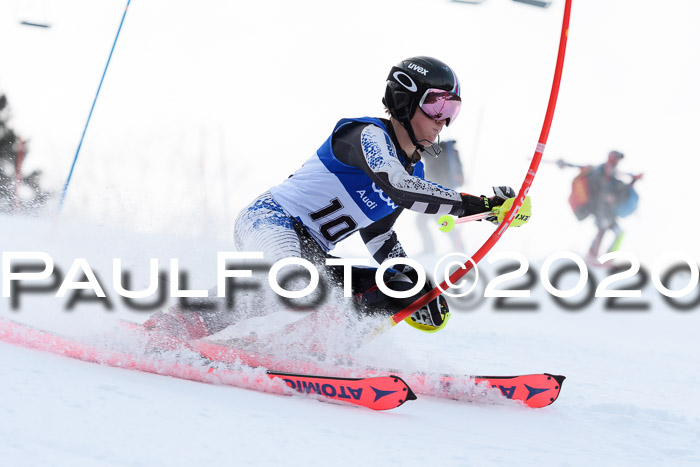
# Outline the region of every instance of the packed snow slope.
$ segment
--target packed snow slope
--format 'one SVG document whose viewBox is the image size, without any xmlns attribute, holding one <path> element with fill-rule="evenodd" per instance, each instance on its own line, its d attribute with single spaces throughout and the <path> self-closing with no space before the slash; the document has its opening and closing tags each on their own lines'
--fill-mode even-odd
<svg viewBox="0 0 700 467">
<path fill-rule="evenodd" d="M 511 230 L 479 266 L 480 281 L 472 298 L 452 300 L 453 317 L 444 331 L 427 335 L 400 324 L 361 350 L 364 361 L 405 369 L 485 374 L 554 373 L 568 376 L 557 403 L 537 411 L 510 404 L 483 406 L 422 397 L 393 411 L 380 413 L 297 397 L 276 396 L 99 366 L 0 343 L 0 464 L 4 466 L 191 465 L 568 465 L 700 465 L 700 362 L 698 284 L 685 297 L 666 301 L 652 280 L 652 272 L 669 271 L 660 258 L 700 260 L 696 228 L 681 205 L 696 196 L 700 83 L 700 4 L 693 0 L 651 1 L 588 0 L 574 2 L 562 88 L 545 159 L 598 164 L 612 148 L 626 153 L 621 170 L 646 173 L 637 186 L 641 199 L 638 211 L 621 222 L 626 234 L 622 249 L 640 261 L 649 278 L 640 273 L 610 288 L 641 289 L 641 296 L 613 302 L 580 294 L 559 302 L 542 285 L 545 260 L 563 251 L 583 255 L 595 231 L 592 221 L 577 222 L 566 202 L 574 173 L 543 163 L 532 188 L 533 218 L 526 227 Z M 114 292 L 112 269 L 114 257 L 133 275 L 134 288 L 148 285 L 148 259 L 157 258 L 164 269 L 176 257 L 193 290 L 216 285 L 216 252 L 231 250 L 231 222 L 238 210 L 261 192 L 287 177 L 320 145 L 340 117 L 383 114 L 381 97 L 388 68 L 405 57 L 424 54 L 438 57 L 455 67 L 464 89 L 462 114 L 442 136 L 458 140 L 465 163 L 465 192 L 486 193 L 497 183 L 519 187 L 535 148 L 551 84 L 563 2 L 541 9 L 505 0 L 487 0 L 479 6 L 436 0 L 254 2 L 132 1 L 85 140 L 62 215 L 53 219 L 54 204 L 42 218 L 0 217 L 1 252 L 38 251 L 49 254 L 63 277 L 77 258 L 85 258 L 110 298 L 110 306 L 85 291 L 72 307 L 68 298 L 57 298 L 53 278 L 40 282 L 51 291 L 26 290 L 0 300 L 0 316 L 85 339 L 101 335 L 121 319 L 142 322 L 150 312 L 128 309 Z M 0 3 L 0 92 L 8 95 L 12 127 L 30 143 L 25 172 L 41 168 L 46 187 L 59 191 L 67 175 L 126 1 L 70 0 L 55 2 L 9 0 Z M 510 280 L 498 287 L 531 290 L 530 296 L 501 301 L 483 297 L 485 285 L 504 274 L 498 253 L 525 254 L 531 275 Z M 429 270 L 451 246 L 436 231 L 437 254 L 425 254 L 409 213 L 396 226 L 403 246 Z M 297 315 L 282 311 L 234 326 L 230 334 L 270 329 Z M 453 230 L 471 254 L 494 229 L 484 222 Z M 351 238 L 335 252 L 348 258 L 366 255 L 359 239 Z M 693 281 L 681 270 L 665 283 L 677 291 Z M 574 287 L 577 275 L 567 273 L 558 283 L 560 290 Z M 597 286 L 606 273 L 596 268 L 587 282 Z M 19 21 L 44 22 L 51 28 L 24 27 Z M 544 277 L 552 278 L 567 260 L 559 260 Z"/>
<path fill-rule="evenodd" d="M 539 411 L 512 404 L 483 406 L 422 397 L 392 411 L 380 413 L 298 397 L 277 396 L 104 367 L 0 343 L 0 454 L 4 465 L 243 465 L 386 465 L 697 465 L 700 460 L 700 404 L 697 399 L 700 359 L 697 331 L 700 319 L 697 306 L 684 312 L 670 307 L 650 284 L 643 289 L 641 298 L 622 301 L 646 303 L 647 311 L 609 311 L 600 297 L 574 312 L 558 305 L 540 284 L 533 284 L 530 298 L 515 301 L 536 306 L 538 310 L 505 310 L 492 299 L 477 300 L 466 308 L 454 301 L 454 315 L 447 328 L 431 336 L 401 324 L 368 344 L 361 352 L 367 362 L 406 369 L 485 374 L 549 372 L 568 376 L 557 403 Z M 109 310 L 103 301 L 80 300 L 69 310 L 68 298 L 55 298 L 55 292 L 21 292 L 18 310 L 12 310 L 10 299 L 3 299 L 0 317 L 26 322 L 80 338 L 99 335 L 122 319 L 141 321 L 149 314 L 126 309 L 117 298 L 111 285 L 112 258 L 121 258 L 125 269 L 133 272 L 134 289 L 146 287 L 148 258 L 158 258 L 162 265 L 174 256 L 191 276 L 190 288 L 206 288 L 215 283 L 216 251 L 225 251 L 226 245 L 219 242 L 137 234 L 86 224 L 3 217 L 3 251 L 42 251 L 50 255 L 64 276 L 74 258 L 85 258 L 113 301 Z M 264 332 L 277 325 L 274 316 L 235 325 Z M 481 280 L 490 280 L 497 274 L 484 263 Z M 679 274 L 676 290 L 689 281 Z M 533 262 L 529 267 L 536 272 L 541 265 Z M 572 287 L 562 280 L 560 289 Z M 523 288 L 521 278 L 513 288 Z"/>
</svg>

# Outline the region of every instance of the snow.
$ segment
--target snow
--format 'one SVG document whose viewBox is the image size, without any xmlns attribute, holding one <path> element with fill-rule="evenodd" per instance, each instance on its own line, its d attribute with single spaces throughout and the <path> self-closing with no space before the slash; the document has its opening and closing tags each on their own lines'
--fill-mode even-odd
<svg viewBox="0 0 700 467">
<path fill-rule="evenodd" d="M 0 343 L 0 453 L 6 465 L 188 465 L 205 463 L 247 465 L 338 465 L 365 464 L 524 465 L 696 465 L 700 459 L 700 406 L 696 398 L 700 357 L 696 334 L 700 320 L 697 308 L 683 313 L 666 306 L 652 285 L 644 288 L 641 299 L 651 304 L 648 311 L 604 311 L 601 298 L 576 313 L 557 306 L 541 286 L 535 285 L 527 301 L 540 305 L 537 311 L 501 311 L 490 298 L 469 311 L 454 305 L 454 315 L 447 328 L 431 336 L 400 325 L 371 342 L 361 353 L 374 363 L 411 369 L 485 374 L 513 374 L 545 371 L 569 376 L 555 405 L 535 411 L 514 404 L 481 406 L 421 396 L 394 411 L 381 413 L 308 399 L 264 394 L 243 389 L 215 386 L 100 366 Z M 109 272 L 111 257 L 178 255 L 195 279 L 192 288 L 214 283 L 213 254 L 223 244 L 201 241 L 193 254 L 183 239 L 139 234 L 124 239 L 123 232 L 90 224 L 3 218 L 5 251 L 23 251 L 29 244 L 50 254 L 59 265 L 65 258 L 84 257 L 110 291 Z M 67 301 L 48 294 L 26 293 L 20 297 L 20 311 L 10 311 L 6 298 L 0 316 L 37 325 L 87 339 L 111 328 L 117 319 L 144 320 L 148 313 L 131 311 L 115 300 L 112 311 L 100 304 L 81 302 L 72 312 L 65 309 Z M 494 271 L 484 264 L 483 278 L 495 277 Z M 677 289 L 688 278 L 678 277 Z"/>
<path fill-rule="evenodd" d="M 542 9 L 504 0 L 468 5 L 438 0 L 358 0 L 346 5 L 319 0 L 250 2 L 133 1 L 130 7 L 81 154 L 63 213 L 57 218 L 0 217 L 2 251 L 45 251 L 65 275 L 75 258 L 86 258 L 110 296 L 111 309 L 100 302 L 80 300 L 72 310 L 51 292 L 21 294 L 19 311 L 2 297 L 0 316 L 85 338 L 111 328 L 119 318 L 142 322 L 149 313 L 131 310 L 112 292 L 112 258 L 121 258 L 137 285 L 146 285 L 148 258 L 158 258 L 163 268 L 174 257 L 190 275 L 190 288 L 210 288 L 216 281 L 216 252 L 231 249 L 230 226 L 237 210 L 272 184 L 286 177 L 325 139 L 334 122 L 343 116 L 382 115 L 380 97 L 389 66 L 410 55 L 431 54 L 454 66 L 463 84 L 465 105 L 459 120 L 442 136 L 458 139 L 468 170 L 465 190 L 483 193 L 493 184 L 519 185 L 535 147 L 550 87 L 563 2 Z M 607 310 L 601 297 L 577 311 L 564 309 L 544 290 L 539 275 L 545 258 L 562 250 L 583 254 L 593 234 L 592 222 L 578 223 L 565 203 L 573 174 L 543 163 L 533 186 L 534 217 L 526 227 L 509 230 L 493 253 L 515 251 L 525 254 L 537 279 L 529 286 L 531 297 L 516 300 L 538 306 L 537 311 L 505 310 L 486 298 L 469 311 L 458 300 L 449 327 L 431 336 L 400 325 L 368 344 L 364 357 L 378 363 L 412 369 L 488 374 L 547 372 L 568 376 L 557 403 L 535 411 L 512 404 L 483 406 L 422 397 L 390 412 L 375 412 L 297 397 L 284 397 L 98 366 L 0 343 L 0 462 L 3 466 L 56 465 L 370 465 L 700 465 L 698 305 L 685 312 L 671 307 L 648 280 L 639 299 L 648 304 L 648 310 Z M 626 152 L 621 170 L 646 173 L 638 185 L 640 210 L 622 222 L 627 234 L 623 246 L 649 271 L 669 252 L 700 260 L 693 220 L 668 219 L 667 211 L 693 197 L 698 165 L 695 129 L 700 119 L 699 5 L 692 0 L 635 2 L 634 11 L 622 0 L 574 1 L 564 79 L 545 158 L 585 164 L 602 162 L 610 148 Z M 0 3 L 0 43 L 13 45 L 0 47 L 0 91 L 8 94 L 14 128 L 31 141 L 26 171 L 42 168 L 46 185 L 58 192 L 64 182 L 126 1 L 67 0 L 57 3 L 13 1 Z M 410 215 L 397 228 L 405 248 L 417 253 L 422 245 Z M 478 223 L 458 230 L 472 252 L 493 229 Z M 356 256 L 365 250 L 355 238 L 336 251 L 343 256 Z M 486 259 L 478 266 L 485 282 L 498 274 Z M 27 17 L 52 24 L 48 30 L 19 25 Z M 414 254 L 429 269 L 437 261 L 435 256 Z M 390 35 L 397 25 L 409 25 L 398 39 Z M 689 278 L 679 273 L 673 286 L 680 289 Z M 697 298 L 698 287 L 680 302 Z"/>
</svg>

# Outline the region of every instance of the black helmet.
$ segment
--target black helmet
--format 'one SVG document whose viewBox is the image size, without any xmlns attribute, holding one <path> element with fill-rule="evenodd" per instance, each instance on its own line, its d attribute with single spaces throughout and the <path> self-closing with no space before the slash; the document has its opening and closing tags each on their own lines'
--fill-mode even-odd
<svg viewBox="0 0 700 467">
<path fill-rule="evenodd" d="M 457 77 L 450 67 L 441 61 L 431 57 L 420 56 L 405 59 L 392 68 L 387 79 L 387 84 L 383 101 L 390 114 L 406 128 L 414 144 L 421 148 L 415 139 L 410 123 L 412 117 L 425 97 L 427 91 L 431 89 L 437 89 L 445 91 L 450 95 L 450 99 L 460 101 L 460 85 Z M 446 126 L 456 117 L 456 112 L 453 116 L 446 117 Z"/>
</svg>

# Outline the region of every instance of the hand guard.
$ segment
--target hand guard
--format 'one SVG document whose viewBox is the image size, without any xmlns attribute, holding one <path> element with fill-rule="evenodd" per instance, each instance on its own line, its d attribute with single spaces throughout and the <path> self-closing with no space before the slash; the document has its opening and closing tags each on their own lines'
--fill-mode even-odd
<svg viewBox="0 0 700 467">
<path fill-rule="evenodd" d="M 529 196 L 526 196 L 521 206 L 516 215 L 509 225 L 512 227 L 518 227 L 528 222 L 531 215 L 531 200 Z M 513 197 L 508 199 L 499 206 L 493 209 L 492 211 L 495 215 L 486 219 L 497 225 L 501 224 L 510 210 L 516 197 Z"/>
</svg>

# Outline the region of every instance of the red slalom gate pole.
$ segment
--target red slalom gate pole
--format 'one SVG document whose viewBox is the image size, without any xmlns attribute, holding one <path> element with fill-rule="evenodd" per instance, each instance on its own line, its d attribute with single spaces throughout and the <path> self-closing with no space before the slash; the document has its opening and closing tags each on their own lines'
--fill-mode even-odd
<svg viewBox="0 0 700 467">
<path fill-rule="evenodd" d="M 471 270 L 473 265 L 481 261 L 484 257 L 498 241 L 510 225 L 526 197 L 533 182 L 545 149 L 556 106 L 563 68 L 567 41 L 572 0 L 566 0 L 563 17 L 557 61 L 548 105 L 541 132 L 535 152 L 523 183 L 514 203 L 503 221 L 477 252 L 472 256 L 471 260 L 464 263 L 463 267 L 454 272 L 449 278 L 449 285 L 447 280 L 443 282 L 410 305 L 393 315 L 390 319 L 393 326 L 397 324 L 436 298 Z"/>
</svg>

